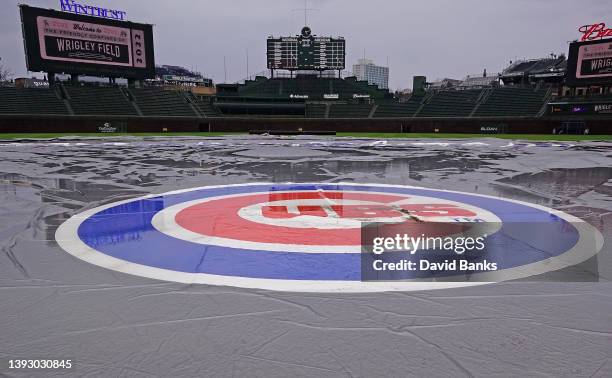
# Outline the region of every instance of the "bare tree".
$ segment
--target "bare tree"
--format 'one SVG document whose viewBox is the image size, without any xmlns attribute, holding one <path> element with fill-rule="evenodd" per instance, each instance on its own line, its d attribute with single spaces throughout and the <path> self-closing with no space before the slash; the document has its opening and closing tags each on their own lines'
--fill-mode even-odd
<svg viewBox="0 0 612 378">
<path fill-rule="evenodd" d="M 9 70 L 11 69 L 5 68 L 5 67 L 2 63 L 2 59 L 0 56 L 0 83 L 9 81 L 12 77 L 12 71 Z"/>
</svg>

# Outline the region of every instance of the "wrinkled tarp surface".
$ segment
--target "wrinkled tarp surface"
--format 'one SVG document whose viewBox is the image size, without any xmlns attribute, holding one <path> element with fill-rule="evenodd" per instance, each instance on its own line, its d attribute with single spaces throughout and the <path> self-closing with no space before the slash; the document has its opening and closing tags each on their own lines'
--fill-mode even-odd
<svg viewBox="0 0 612 378">
<path fill-rule="evenodd" d="M 445 140 L 237 136 L 213 138 L 173 137 L 72 138 L 0 141 L 0 356 L 4 361 L 0 372 L 9 376 L 65 375 L 92 376 L 250 376 L 273 377 L 302 376 L 332 377 L 413 376 L 612 376 L 612 203 L 612 142 L 535 142 L 500 140 L 493 138 Z M 332 294 L 278 292 L 164 282 L 114 272 L 77 259 L 60 249 L 53 237 L 58 225 L 75 213 L 103 204 L 148 194 L 198 186 L 256 182 L 341 182 L 411 185 L 492 195 L 544 205 L 578 216 L 600 229 L 606 241 L 603 250 L 588 263 L 599 274 L 582 282 L 507 282 L 477 287 L 406 293 Z M 6 368 L 8 358 L 74 359 L 74 369 L 65 371 L 14 371 Z"/>
</svg>

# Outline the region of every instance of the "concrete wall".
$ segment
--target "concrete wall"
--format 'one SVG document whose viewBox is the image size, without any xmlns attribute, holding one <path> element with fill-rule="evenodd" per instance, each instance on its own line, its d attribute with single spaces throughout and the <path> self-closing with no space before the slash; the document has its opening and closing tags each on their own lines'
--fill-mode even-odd
<svg viewBox="0 0 612 378">
<path fill-rule="evenodd" d="M 540 118 L 509 119 L 497 118 L 476 118 L 464 119 L 440 118 L 420 119 L 416 118 L 398 119 L 373 119 L 369 118 L 353 119 L 259 118 L 226 117 L 222 118 L 156 117 L 70 116 L 0 116 L 0 132 L 10 133 L 81 132 L 98 132 L 106 126 L 125 132 L 193 132 L 202 131 L 225 132 L 247 132 L 251 130 L 316 130 L 331 130 L 339 132 L 397 132 L 488 133 L 481 131 L 481 127 L 504 130 L 508 133 L 528 133 L 551 134 L 553 129 L 561 125 L 562 119 Z M 612 134 L 612 119 L 590 119 L 584 121 L 592 134 Z"/>
</svg>

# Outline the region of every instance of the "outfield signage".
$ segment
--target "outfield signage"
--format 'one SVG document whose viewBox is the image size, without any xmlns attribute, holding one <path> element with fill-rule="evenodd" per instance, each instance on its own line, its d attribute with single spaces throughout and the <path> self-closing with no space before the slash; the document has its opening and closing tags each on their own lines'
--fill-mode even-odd
<svg viewBox="0 0 612 378">
<path fill-rule="evenodd" d="M 582 78 L 601 77 L 612 76 L 612 42 L 606 42 L 597 44 L 580 46 L 578 52 L 578 58 L 576 76 L 578 78 Z"/>
<path fill-rule="evenodd" d="M 43 59 L 74 62 L 135 67 L 146 67 L 144 32 L 142 31 L 104 25 L 39 16 L 37 20 L 40 54 Z"/>
<path fill-rule="evenodd" d="M 601 39 L 609 37 L 612 37 L 612 28 L 607 28 L 605 23 L 596 23 L 598 24 L 586 25 L 581 26 L 578 30 L 582 34 L 581 41 L 587 41 Z"/>
<path fill-rule="evenodd" d="M 480 132 L 483 134 L 496 134 L 503 133 L 507 131 L 507 124 L 485 124 L 480 126 Z"/>
<path fill-rule="evenodd" d="M 49 72 L 144 79 L 155 77 L 152 25 L 120 21 L 80 14 L 74 14 L 20 5 L 26 56 L 27 70 Z"/>
<path fill-rule="evenodd" d="M 166 81 L 180 82 L 197 83 L 203 83 L 205 78 L 201 77 L 191 76 L 175 75 L 163 75 L 162 78 Z"/>
<path fill-rule="evenodd" d="M 49 83 L 47 80 L 43 80 L 34 78 L 18 78 L 16 79 L 15 80 L 15 86 L 18 88 L 43 88 L 48 89 L 49 87 Z"/>
<path fill-rule="evenodd" d="M 600 114 L 612 114 L 612 104 L 596 104 L 598 105 L 594 105 L 594 112 Z"/>
<path fill-rule="evenodd" d="M 557 115 L 597 115 L 612 114 L 612 103 L 551 103 L 550 106 L 550 114 Z"/>
<path fill-rule="evenodd" d="M 107 122 L 102 125 L 98 127 L 98 131 L 102 133 L 113 133 L 117 132 L 117 127 L 111 125 L 111 124 Z"/>
<path fill-rule="evenodd" d="M 570 86 L 593 85 L 600 85 L 612 83 L 612 39 L 605 39 L 603 40 L 590 40 L 582 42 L 574 42 L 570 44 L 568 57 L 567 70 L 567 82 Z"/>
<path fill-rule="evenodd" d="M 93 16 L 112 19 L 121 21 L 125 20 L 126 12 L 124 11 L 106 8 L 102 8 L 94 6 L 79 3 L 73 0 L 60 0 L 60 6 L 62 11 L 83 15 Z"/>
<path fill-rule="evenodd" d="M 104 123 L 98 125 L 97 130 L 100 133 L 109 133 L 126 132 L 127 130 L 127 124 L 124 122 L 110 123 L 112 122 L 102 122 Z"/>
</svg>

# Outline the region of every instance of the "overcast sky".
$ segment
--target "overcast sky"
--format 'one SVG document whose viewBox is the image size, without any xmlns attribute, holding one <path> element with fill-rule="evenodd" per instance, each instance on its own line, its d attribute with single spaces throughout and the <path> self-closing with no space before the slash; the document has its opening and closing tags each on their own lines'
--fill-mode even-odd
<svg viewBox="0 0 612 378">
<path fill-rule="evenodd" d="M 318 9 L 309 13 L 308 22 L 314 34 L 321 36 L 344 36 L 347 42 L 347 68 L 352 70 L 352 64 L 363 55 L 384 66 L 388 58 L 390 69 L 390 87 L 394 89 L 411 87 L 413 75 L 426 75 L 429 80 L 446 77 L 461 78 L 468 74 L 480 74 L 485 67 L 489 73 L 498 72 L 508 65 L 509 60 L 543 57 L 551 53 L 567 53 L 567 42 L 579 38 L 577 27 L 596 22 L 607 22 L 612 28 L 612 1 L 606 0 L 378 0 L 308 0 L 308 7 Z M 293 11 L 304 6 L 304 0 L 109 0 L 76 0 L 83 4 L 125 10 L 129 20 L 154 24 L 155 52 L 156 64 L 172 64 L 197 69 L 217 82 L 224 82 L 223 56 L 227 62 L 227 82 L 234 82 L 247 77 L 246 56 L 248 48 L 250 75 L 265 70 L 266 37 L 298 34 L 304 22 L 304 11 Z M 41 7 L 59 9 L 59 0 L 1 0 L 0 5 L 0 54 L 2 64 L 13 72 L 15 77 L 27 75 L 26 71 L 18 9 L 18 2 Z"/>
</svg>

